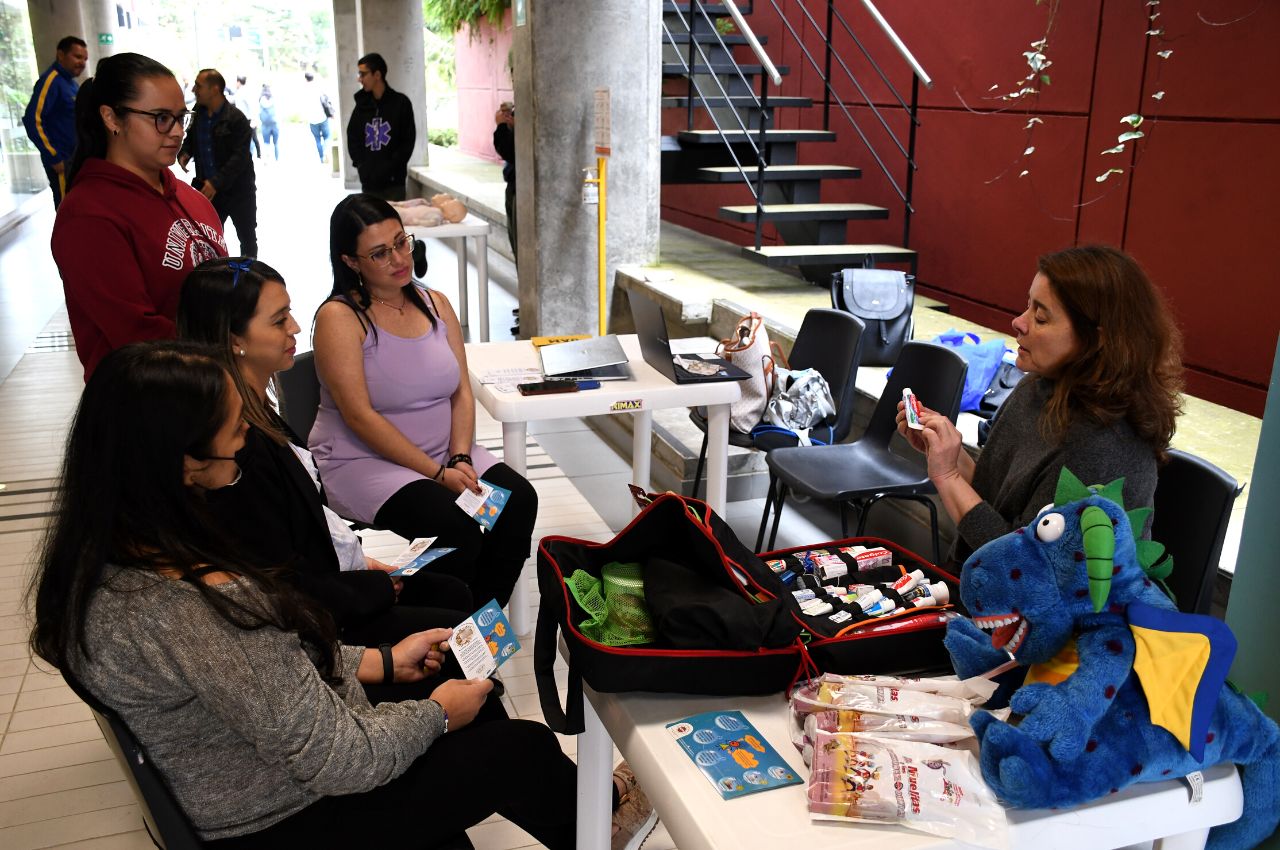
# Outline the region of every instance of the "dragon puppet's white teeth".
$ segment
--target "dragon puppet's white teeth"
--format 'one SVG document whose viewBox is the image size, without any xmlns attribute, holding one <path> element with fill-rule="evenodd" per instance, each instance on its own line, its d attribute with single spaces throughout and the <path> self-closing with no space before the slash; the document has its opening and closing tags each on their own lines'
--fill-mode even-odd
<svg viewBox="0 0 1280 850">
<path fill-rule="evenodd" d="M 1020 622 L 1022 618 L 1016 614 L 995 616 L 981 617 L 973 618 L 973 622 L 981 628 L 987 631 Z"/>
</svg>

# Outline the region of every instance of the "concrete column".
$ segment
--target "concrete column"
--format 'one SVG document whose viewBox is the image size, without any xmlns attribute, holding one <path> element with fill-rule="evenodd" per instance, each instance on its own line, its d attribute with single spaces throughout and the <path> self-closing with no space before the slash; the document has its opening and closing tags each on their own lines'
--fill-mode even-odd
<svg viewBox="0 0 1280 850">
<path fill-rule="evenodd" d="M 85 75 L 90 75 L 98 60 L 117 53 L 135 50 L 146 53 L 145 46 L 130 43 L 130 31 L 119 26 L 115 2 L 111 0 L 81 0 L 81 14 L 86 32 L 83 38 L 88 42 L 90 54 L 90 63 Z M 99 43 L 99 37 L 104 34 L 111 35 L 113 42 L 105 45 Z"/>
<path fill-rule="evenodd" d="M 513 46 L 517 155 L 517 203 L 521 335 L 597 332 L 597 266 L 596 207 L 582 205 L 582 168 L 594 167 L 594 93 L 597 88 L 609 88 L 612 102 L 612 153 L 608 163 L 606 305 L 611 297 L 614 269 L 619 264 L 652 262 L 657 258 L 659 233 L 660 45 L 661 0 L 528 0 L 526 25 L 515 27 Z"/>
<path fill-rule="evenodd" d="M 356 77 L 358 57 L 373 52 L 381 54 L 388 64 L 387 81 L 391 88 L 407 96 L 415 109 L 416 143 L 410 166 L 424 164 L 426 147 L 426 114 L 422 6 L 420 0 L 333 0 L 334 27 L 337 48 L 339 101 L 333 129 L 343 140 L 345 186 L 359 190 L 359 181 L 345 150 L 345 133 L 355 93 L 360 87 Z"/>
<path fill-rule="evenodd" d="M 72 35 L 82 38 L 88 43 L 90 62 L 86 74 L 91 74 L 96 61 L 101 55 L 98 50 L 97 35 L 86 31 L 79 0 L 28 0 L 28 13 L 32 34 L 33 47 L 38 71 L 42 71 L 54 60 L 57 43 L 65 36 Z"/>
</svg>

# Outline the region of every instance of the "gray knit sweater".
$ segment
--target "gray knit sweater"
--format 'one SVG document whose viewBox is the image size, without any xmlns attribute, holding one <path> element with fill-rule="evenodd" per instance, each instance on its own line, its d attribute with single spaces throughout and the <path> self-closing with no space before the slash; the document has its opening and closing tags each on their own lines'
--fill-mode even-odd
<svg viewBox="0 0 1280 850">
<path fill-rule="evenodd" d="M 1156 457 L 1151 446 L 1136 436 L 1125 420 L 1106 427 L 1080 422 L 1073 424 L 1060 444 L 1047 442 L 1039 431 L 1039 417 L 1054 388 L 1051 381 L 1029 377 L 1020 382 L 1003 405 L 977 462 L 972 485 L 983 500 L 960 520 L 954 554 L 956 562 L 961 562 L 980 546 L 1030 522 L 1046 506 L 1053 502 L 1060 471 L 1065 466 L 1086 484 L 1103 484 L 1124 477 L 1125 509 L 1152 506 L 1157 476 Z"/>
<path fill-rule="evenodd" d="M 363 649 L 342 646 L 338 671 L 345 681 L 336 689 L 323 682 L 296 634 L 266 627 L 250 631 L 238 629 L 218 615 L 191 584 L 138 570 L 106 567 L 104 584 L 92 596 L 84 630 L 91 658 L 72 661 L 73 670 L 90 691 L 115 710 L 137 736 L 203 838 L 218 839 L 262 830 L 325 796 L 364 792 L 400 775 L 444 729 L 443 713 L 435 702 L 414 700 L 371 707 L 355 677 Z M 256 593 L 246 581 L 217 584 L 216 590 L 245 599 Z"/>
</svg>

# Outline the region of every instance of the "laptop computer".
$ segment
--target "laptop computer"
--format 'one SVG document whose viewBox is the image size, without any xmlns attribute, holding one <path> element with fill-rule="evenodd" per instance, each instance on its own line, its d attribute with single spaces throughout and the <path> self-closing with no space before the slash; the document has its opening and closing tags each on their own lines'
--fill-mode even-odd
<svg viewBox="0 0 1280 850">
<path fill-rule="evenodd" d="M 636 290 L 629 290 L 628 295 L 632 313 L 643 356 L 648 364 L 677 384 L 686 384 L 749 379 L 749 373 L 724 359 L 713 355 L 678 355 L 684 361 L 705 363 L 708 374 L 698 374 L 680 365 L 671 351 L 665 320 L 661 305 Z"/>
<path fill-rule="evenodd" d="M 627 364 L 627 357 L 615 335 L 610 335 L 541 346 L 538 350 L 544 375 L 550 380 L 625 380 L 632 376 Z"/>
</svg>

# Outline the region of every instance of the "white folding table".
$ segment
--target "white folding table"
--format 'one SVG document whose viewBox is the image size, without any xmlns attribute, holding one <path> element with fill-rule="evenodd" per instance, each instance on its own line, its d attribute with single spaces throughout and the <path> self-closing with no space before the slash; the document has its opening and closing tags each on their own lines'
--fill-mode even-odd
<svg viewBox="0 0 1280 850">
<path fill-rule="evenodd" d="M 599 694 L 584 686 L 585 731 L 578 738 L 578 848 L 593 850 L 609 847 L 612 751 L 614 742 L 633 769 L 679 850 L 804 848 L 808 850 L 905 850 L 970 847 L 898 826 L 809 821 L 803 783 L 726 801 L 686 755 L 666 729 L 666 724 L 706 711 L 740 709 L 802 778 L 810 774 L 789 738 L 787 702 L 781 695 L 762 697 L 715 697 L 643 693 Z M 1138 784 L 1091 804 L 1062 810 L 1009 810 L 1009 850 L 1110 850 L 1159 839 L 1160 850 L 1203 848 L 1209 827 L 1235 820 L 1243 812 L 1243 797 L 1236 769 L 1228 763 L 1205 771 L 1202 801 L 1191 805 L 1189 788 L 1180 780 Z"/>
<path fill-rule="evenodd" d="M 522 476 L 526 471 L 527 422 L 531 421 L 629 412 L 633 417 L 632 466 L 635 485 L 650 488 L 652 413 L 655 409 L 707 406 L 708 418 L 707 503 L 723 516 L 726 503 L 729 407 L 741 394 L 737 381 L 712 382 L 678 385 L 645 363 L 635 334 L 619 336 L 633 376 L 630 380 L 602 382 L 600 389 L 549 395 L 523 396 L 513 390 L 502 393 L 495 384 L 482 383 L 482 378 L 493 370 L 540 367 L 536 351 L 529 341 L 478 343 L 466 345 L 470 381 L 477 400 L 503 427 L 503 460 Z M 518 634 L 528 634 L 531 628 L 528 597 L 523 576 L 517 584 L 510 603 L 510 619 Z"/>
<path fill-rule="evenodd" d="M 451 241 L 457 255 L 458 269 L 458 312 L 460 324 L 469 327 L 467 237 L 475 240 L 478 287 L 479 337 L 483 343 L 489 340 L 487 241 L 490 230 L 489 223 L 470 212 L 462 221 L 457 223 L 446 223 L 433 227 L 407 226 L 405 231 L 418 238 L 446 239 Z"/>
</svg>

